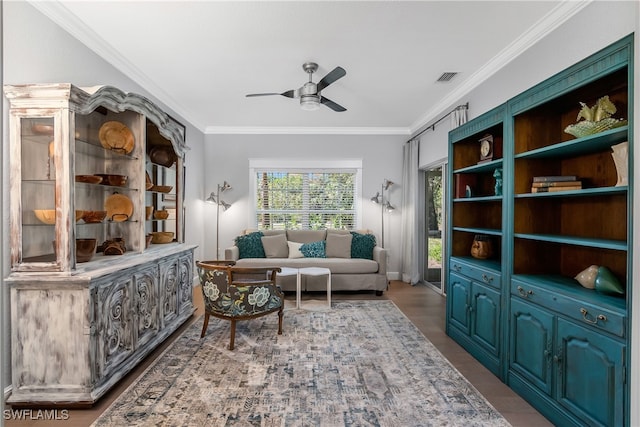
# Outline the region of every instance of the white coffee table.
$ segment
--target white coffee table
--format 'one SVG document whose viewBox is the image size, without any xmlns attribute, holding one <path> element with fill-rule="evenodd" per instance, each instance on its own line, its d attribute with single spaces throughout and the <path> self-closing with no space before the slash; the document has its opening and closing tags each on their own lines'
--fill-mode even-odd
<svg viewBox="0 0 640 427">
<path fill-rule="evenodd" d="M 321 267 L 307 267 L 298 269 L 297 285 L 296 302 L 296 307 L 299 308 L 309 309 L 312 310 L 316 308 L 307 307 L 307 308 L 302 307 L 301 298 L 301 286 L 302 276 L 327 276 L 327 309 L 331 310 L 331 273 L 330 269 Z"/>
<path fill-rule="evenodd" d="M 285 267 L 281 267 L 281 271 L 277 273 L 277 277 L 283 277 L 296 276 L 296 290 L 297 288 L 296 310 L 299 306 L 300 288 L 301 288 L 300 281 L 299 269 L 295 268 Z M 286 299 L 285 301 L 285 310 L 289 310 L 293 307 L 286 307 Z"/>
</svg>

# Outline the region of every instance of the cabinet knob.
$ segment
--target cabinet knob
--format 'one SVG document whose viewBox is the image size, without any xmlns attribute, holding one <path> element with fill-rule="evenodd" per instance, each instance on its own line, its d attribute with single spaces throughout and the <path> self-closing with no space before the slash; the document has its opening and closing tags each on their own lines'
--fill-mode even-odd
<svg viewBox="0 0 640 427">
<path fill-rule="evenodd" d="M 587 322 L 593 324 L 597 324 L 599 320 L 600 321 L 605 322 L 607 321 L 607 317 L 605 315 L 601 314 L 594 316 L 588 312 L 588 310 L 584 308 L 580 308 L 580 312 L 583 316 L 583 320 Z"/>
<path fill-rule="evenodd" d="M 452 269 L 458 272 L 460 272 L 462 269 L 460 265 L 454 264 L 453 263 Z"/>
<path fill-rule="evenodd" d="M 531 290 L 525 291 L 523 287 L 522 286 L 518 286 L 517 288 L 519 295 L 523 297 L 524 298 L 528 298 L 528 296 L 533 294 L 533 291 Z"/>
<path fill-rule="evenodd" d="M 489 284 L 490 283 L 493 281 L 493 276 L 487 276 L 486 274 L 482 274 L 482 279 L 484 282 Z"/>
</svg>

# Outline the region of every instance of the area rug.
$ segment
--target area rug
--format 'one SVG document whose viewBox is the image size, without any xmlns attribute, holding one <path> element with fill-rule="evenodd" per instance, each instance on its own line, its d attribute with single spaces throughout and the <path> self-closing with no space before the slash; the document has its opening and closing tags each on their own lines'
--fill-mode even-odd
<svg viewBox="0 0 640 427">
<path fill-rule="evenodd" d="M 195 322 L 97 419 L 93 426 L 229 426 L 272 427 L 315 426 L 319 427 L 356 426 L 404 427 L 417 426 L 509 426 L 507 422 L 465 378 L 458 372 L 391 301 L 334 301 L 332 310 L 320 312 L 293 310 L 285 311 L 283 335 L 277 336 L 277 314 L 238 323 L 234 350 L 229 352 L 229 322 L 211 318 L 206 337 L 200 340 L 202 318 Z"/>
</svg>

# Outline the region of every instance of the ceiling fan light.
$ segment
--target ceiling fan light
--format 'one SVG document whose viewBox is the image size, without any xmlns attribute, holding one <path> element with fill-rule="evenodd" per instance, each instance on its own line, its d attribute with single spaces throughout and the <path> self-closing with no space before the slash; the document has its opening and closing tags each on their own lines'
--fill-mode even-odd
<svg viewBox="0 0 640 427">
<path fill-rule="evenodd" d="M 300 105 L 303 110 L 307 111 L 311 111 L 319 109 L 320 104 L 319 101 L 319 97 L 316 95 L 303 95 L 300 99 Z"/>
</svg>

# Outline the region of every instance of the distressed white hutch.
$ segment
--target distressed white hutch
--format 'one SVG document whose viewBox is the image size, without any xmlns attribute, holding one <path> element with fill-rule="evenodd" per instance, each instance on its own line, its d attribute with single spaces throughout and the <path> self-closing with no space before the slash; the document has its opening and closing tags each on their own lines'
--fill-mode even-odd
<svg viewBox="0 0 640 427">
<path fill-rule="evenodd" d="M 15 405 L 91 405 L 193 314 L 192 286 L 194 246 L 184 244 L 184 208 L 183 204 L 185 128 L 146 98 L 108 86 L 81 88 L 68 84 L 4 86 L 4 92 L 10 104 L 10 273 L 5 281 L 10 286 L 11 304 L 12 389 L 8 402 Z M 97 250 L 88 261 L 75 253 L 84 239 L 96 239 Z M 155 232 L 171 233 L 166 244 L 149 244 L 146 237 Z M 126 176 L 126 182 L 97 181 L 89 177 L 103 174 Z M 108 211 L 105 219 L 82 220 L 84 212 Z M 108 242 L 115 243 L 124 253 L 102 251 Z M 152 211 L 165 210 L 168 216 L 157 219 L 147 213 Z"/>
</svg>

